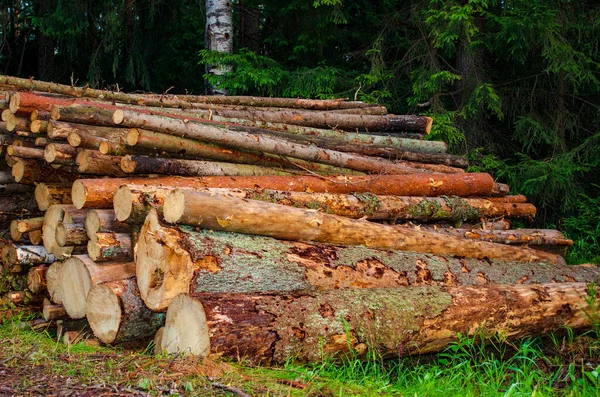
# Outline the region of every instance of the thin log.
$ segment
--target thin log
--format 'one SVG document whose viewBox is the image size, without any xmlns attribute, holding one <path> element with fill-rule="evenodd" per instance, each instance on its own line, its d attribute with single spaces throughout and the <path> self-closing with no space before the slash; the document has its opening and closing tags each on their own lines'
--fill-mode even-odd
<svg viewBox="0 0 600 397">
<path fill-rule="evenodd" d="M 117 220 L 114 210 L 104 209 L 92 209 L 87 212 L 85 223 L 85 227 L 89 240 L 99 232 L 109 232 L 113 231 L 119 233 L 126 233 L 130 232 L 130 225 Z"/>
<path fill-rule="evenodd" d="M 61 281 L 60 287 L 62 290 L 63 304 L 70 317 L 74 319 L 79 319 L 86 316 L 86 298 L 92 286 L 101 283 L 126 279 L 135 276 L 135 265 L 133 262 L 127 263 L 105 263 L 99 266 L 86 255 L 76 255 L 66 260 L 59 271 L 59 277 Z"/>
<path fill-rule="evenodd" d="M 376 195 L 417 196 L 430 197 L 448 195 L 454 195 L 463 197 L 488 195 L 494 187 L 493 177 L 484 173 L 472 174 L 421 174 L 399 175 L 357 176 L 329 177 L 325 178 L 311 176 L 295 176 L 291 177 L 275 176 L 241 177 L 208 177 L 194 178 L 176 177 L 148 178 L 80 179 L 73 183 L 72 197 L 74 205 L 78 208 L 112 208 L 114 194 L 120 186 L 128 184 L 159 187 L 202 188 L 230 188 L 267 189 L 312 192 L 324 192 L 344 194 L 369 192 Z"/>
<path fill-rule="evenodd" d="M 29 185 L 34 185 L 42 181 L 45 183 L 55 183 L 60 184 L 71 183 L 79 177 L 71 168 L 65 167 L 56 168 L 51 165 L 30 159 L 19 159 L 12 168 L 12 173 L 16 182 Z"/>
<path fill-rule="evenodd" d="M 10 183 L 8 184 L 0 184 L 0 195 L 16 195 L 22 193 L 30 193 L 34 190 L 32 186 L 24 185 L 16 183 Z"/>
<path fill-rule="evenodd" d="M 35 198 L 39 208 L 42 211 L 46 211 L 51 205 L 64 204 L 72 204 L 71 195 L 71 188 L 69 185 L 65 184 L 39 183 L 35 189 Z"/>
<path fill-rule="evenodd" d="M 567 238 L 560 232 L 556 230 L 546 229 L 526 229 L 504 230 L 489 230 L 467 229 L 462 228 L 460 229 L 440 229 L 438 232 L 448 235 L 463 237 L 468 239 L 492 242 L 501 244 L 516 245 L 545 246 L 571 246 L 574 242 Z"/>
<path fill-rule="evenodd" d="M 165 314 L 153 312 L 146 308 L 139 295 L 135 279 L 116 281 L 93 286 L 88 293 L 86 305 L 87 309 L 87 319 L 96 337 L 105 343 L 110 344 L 142 339 L 151 339 L 159 328 L 164 324 Z"/>
<path fill-rule="evenodd" d="M 147 174 L 151 173 L 172 175 L 191 176 L 250 176 L 273 175 L 292 175 L 292 173 L 284 170 L 259 166 L 243 164 L 235 164 L 220 162 L 215 162 L 196 160 L 189 160 L 143 156 L 136 156 L 126 155 L 121 158 L 120 166 L 122 171 L 128 174 Z"/>
<path fill-rule="evenodd" d="M 48 253 L 43 246 L 27 245 L 22 245 L 18 246 L 7 246 L 2 249 L 2 260 L 5 266 L 11 266 L 18 265 L 27 266 L 53 263 L 56 259 L 52 254 Z"/>
<path fill-rule="evenodd" d="M 169 194 L 164 204 L 164 217 L 167 222 L 191 225 L 209 229 L 268 236 L 286 240 L 311 241 L 335 244 L 354 245 L 362 245 L 375 248 L 400 250 L 431 253 L 439 255 L 453 255 L 474 258 L 502 259 L 507 261 L 530 262 L 564 263 L 564 259 L 559 256 L 523 247 L 509 246 L 442 235 L 438 233 L 383 225 L 361 220 L 355 220 L 325 213 L 253 200 L 249 200 L 178 189 Z"/>
<path fill-rule="evenodd" d="M 47 292 L 46 276 L 49 266 L 48 264 L 42 264 L 31 268 L 28 273 L 27 280 L 27 286 L 30 291 L 34 294 L 43 294 Z"/>
<path fill-rule="evenodd" d="M 126 233 L 105 232 L 96 233 L 87 243 L 87 251 L 91 259 L 97 262 L 106 261 L 129 261 L 133 260 L 133 246 L 130 234 Z"/>
<path fill-rule="evenodd" d="M 56 230 L 58 225 L 62 223 L 71 224 L 83 224 L 85 220 L 86 210 L 79 210 L 71 205 L 52 205 L 46 212 L 44 217 L 43 232 L 43 238 L 44 246 L 48 252 L 54 254 L 57 259 L 61 260 L 77 252 L 84 252 L 86 248 L 82 248 L 75 251 L 75 246 L 67 246 L 61 247 L 56 240 Z"/>
<path fill-rule="evenodd" d="M 214 160 L 235 163 L 256 165 L 290 169 L 302 169 L 324 174 L 335 174 L 346 175 L 358 173 L 347 169 L 325 165 L 293 158 L 288 159 L 269 154 L 230 148 L 186 138 L 135 128 L 131 128 L 127 135 L 127 145 L 143 148 L 150 150 L 158 150 L 174 154 L 184 154 L 191 157 L 197 157 L 208 160 Z"/>
<path fill-rule="evenodd" d="M 43 245 L 42 232 L 41 230 L 33 230 L 28 233 L 29 241 L 30 241 L 32 245 Z"/>
<path fill-rule="evenodd" d="M 72 246 L 77 246 L 86 245 L 88 241 L 88 237 L 83 223 L 58 223 L 55 229 L 56 237 L 55 235 L 56 241 L 59 247 Z"/>
<path fill-rule="evenodd" d="M 43 305 L 42 314 L 43 318 L 47 321 L 54 321 L 68 318 L 68 314 L 64 308 L 61 304 L 54 304 L 49 300 L 45 298 Z"/>
<path fill-rule="evenodd" d="M 108 141 L 104 138 L 88 135 L 84 135 L 80 133 L 71 132 L 68 136 L 67 140 L 70 146 L 74 148 L 95 150 L 99 150 L 101 144 Z"/>
<path fill-rule="evenodd" d="M 513 196 L 495 197 L 491 197 L 487 198 L 488 200 L 496 202 L 509 203 L 525 203 L 528 201 L 526 196 L 522 195 L 511 195 Z"/>
<path fill-rule="evenodd" d="M 130 224 L 142 224 L 151 208 L 158 208 L 162 207 L 167 196 L 175 188 L 163 188 L 147 187 L 136 185 L 125 185 L 118 188 L 113 198 L 114 214 L 117 220 L 123 222 Z"/>
<path fill-rule="evenodd" d="M 182 136 L 250 150 L 254 150 L 302 159 L 307 161 L 314 162 L 366 172 L 381 173 L 403 174 L 421 172 L 420 170 L 401 166 L 387 160 L 329 150 L 310 145 L 297 143 L 273 136 L 231 130 L 218 126 L 193 122 L 185 123 L 184 120 L 153 115 L 148 115 L 126 110 L 116 110 L 112 118 L 115 124 L 130 127 L 149 129 L 168 134 Z"/>
<path fill-rule="evenodd" d="M 115 142 L 119 142 L 123 141 L 128 131 L 127 129 L 115 127 L 110 127 L 89 125 L 65 122 L 55 120 L 51 120 L 48 124 L 47 133 L 50 138 L 57 139 L 67 140 L 70 134 L 74 134 L 83 138 L 88 137 L 93 137 L 108 140 Z"/>
<path fill-rule="evenodd" d="M 401 160 L 395 160 L 394 162 L 403 166 L 426 170 L 431 172 L 440 173 L 447 173 L 451 174 L 456 173 L 465 173 L 465 169 L 453 167 L 442 164 L 432 164 L 415 162 L 411 161 Z"/>
<path fill-rule="evenodd" d="M 24 159 L 28 159 L 43 160 L 44 158 L 44 150 L 42 149 L 30 147 L 22 146 L 9 145 L 6 149 L 7 152 L 10 156 Z"/>
<path fill-rule="evenodd" d="M 79 150 L 69 145 L 63 144 L 54 143 L 50 143 L 45 147 L 44 152 L 44 159 L 49 163 L 66 164 L 71 165 L 75 164 L 75 159 Z"/>
<path fill-rule="evenodd" d="M 79 172 L 89 174 L 114 176 L 118 177 L 128 175 L 120 169 L 120 162 L 123 157 L 115 156 L 109 156 L 103 155 L 97 151 L 89 150 L 80 150 L 77 155 L 76 161 L 79 166 Z"/>
<path fill-rule="evenodd" d="M 38 217 L 34 218 L 16 220 L 16 226 L 17 230 L 21 233 L 25 233 L 36 230 L 41 230 L 43 223 L 44 217 Z"/>
<path fill-rule="evenodd" d="M 169 226 L 160 223 L 156 211 L 152 210 L 142 228 L 135 253 L 137 279 L 141 295 L 147 306 L 153 310 L 164 310 L 177 295 L 190 292 L 247 293 L 270 291 L 304 291 L 328 289 L 385 288 L 427 286 L 441 286 L 567 282 L 592 282 L 600 279 L 600 268 L 593 266 L 574 266 L 508 262 L 494 260 L 466 259 L 402 251 L 381 250 L 358 246 L 340 246 L 277 240 L 272 238 Z"/>
<path fill-rule="evenodd" d="M 283 294 L 207 294 L 181 295 L 172 302 L 167 314 L 163 338 L 172 341 L 166 348 L 167 352 L 188 352 L 201 356 L 213 354 L 235 359 L 240 358 L 262 364 L 283 363 L 291 359 L 303 362 L 314 362 L 347 354 L 365 359 L 369 349 L 374 347 L 382 358 L 437 352 L 463 337 L 503 335 L 509 341 L 522 337 L 537 335 L 566 327 L 573 330 L 582 330 L 592 326 L 586 311 L 587 284 L 583 283 L 555 283 L 557 284 L 462 287 L 421 287 L 377 290 L 332 290 L 297 295 Z"/>
<path fill-rule="evenodd" d="M 45 120 L 36 119 L 31 121 L 30 127 L 30 131 L 37 134 L 41 133 L 45 133 L 47 132 L 49 121 Z M 35 116 L 38 117 L 40 116 Z"/>
<path fill-rule="evenodd" d="M 53 142 L 52 140 L 46 137 L 37 137 L 34 142 L 35 146 L 44 147 Z"/>
</svg>

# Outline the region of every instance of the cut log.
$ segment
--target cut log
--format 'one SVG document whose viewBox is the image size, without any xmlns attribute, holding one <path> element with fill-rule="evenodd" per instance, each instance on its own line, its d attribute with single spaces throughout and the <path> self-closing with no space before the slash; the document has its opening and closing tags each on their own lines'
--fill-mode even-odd
<svg viewBox="0 0 600 397">
<path fill-rule="evenodd" d="M 11 239 L 16 242 L 21 241 L 22 237 L 23 237 L 23 233 L 20 232 L 17 227 L 18 223 L 18 219 L 17 221 L 16 219 L 11 221 L 9 229 Z"/>
<path fill-rule="evenodd" d="M 56 237 L 55 235 L 56 241 L 59 247 L 72 246 L 77 246 L 86 245 L 88 241 L 88 237 L 83 223 L 58 223 L 55 229 Z"/>
<path fill-rule="evenodd" d="M 468 239 L 492 242 L 501 244 L 516 245 L 545 246 L 571 246 L 574 242 L 567 238 L 560 232 L 556 230 L 546 229 L 527 229 L 505 230 L 452 229 L 440 229 L 439 232 L 448 235 L 463 237 Z"/>
<path fill-rule="evenodd" d="M 71 183 L 79 177 L 78 174 L 71 172 L 72 169 L 63 167 L 59 168 L 55 168 L 48 164 L 30 159 L 20 159 L 12 168 L 12 173 L 16 182 L 29 185 L 34 185 L 42 180 L 46 183 Z"/>
<path fill-rule="evenodd" d="M 43 318 L 47 321 L 54 321 L 68 318 L 68 314 L 64 308 L 61 304 L 52 304 L 49 299 L 45 299 L 43 305 L 42 314 Z"/>
<path fill-rule="evenodd" d="M 23 194 L 17 195 L 0 196 L 0 215 L 11 215 L 13 219 L 39 214 L 34 196 L 31 192 L 24 192 Z"/>
<path fill-rule="evenodd" d="M 401 166 L 387 160 L 323 149 L 313 145 L 301 144 L 265 134 L 256 134 L 240 131 L 234 131 L 215 125 L 192 122 L 186 123 L 180 119 L 144 114 L 126 110 L 116 110 L 112 118 L 115 124 L 131 127 L 149 129 L 168 134 L 187 137 L 235 147 L 297 158 L 307 161 L 331 165 L 366 172 L 396 174 L 406 174 L 422 172 L 422 170 Z"/>
<path fill-rule="evenodd" d="M 119 221 L 116 218 L 114 210 L 91 209 L 87 212 L 85 224 L 86 233 L 90 239 L 99 232 L 109 232 L 113 231 L 119 233 L 126 233 L 130 232 L 130 225 Z"/>
<path fill-rule="evenodd" d="M 32 186 L 24 185 L 16 183 L 12 183 L 8 184 L 4 184 L 0 185 L 0 195 L 14 195 L 22 193 L 29 193 L 33 191 L 34 189 Z"/>
<path fill-rule="evenodd" d="M 2 250 L 2 260 L 5 266 L 12 266 L 17 265 L 28 266 L 53 263 L 56 259 L 53 254 L 48 253 L 43 246 L 27 245 L 23 245 L 19 246 L 5 246 Z"/>
<path fill-rule="evenodd" d="M 523 203 L 506 203 L 494 202 L 483 199 L 448 197 L 380 196 L 368 193 L 357 193 L 350 195 L 281 191 L 262 189 L 214 189 L 197 190 L 209 193 L 286 205 L 298 208 L 307 208 L 356 219 L 365 218 L 375 220 L 383 220 L 388 219 L 399 220 L 442 221 L 458 222 L 476 221 L 482 218 L 513 217 L 535 217 L 536 209 L 534 205 Z M 116 207 L 118 190 L 114 202 Z M 159 205 L 165 204 L 163 198 Z M 167 194 L 168 190 L 163 190 L 163 194 Z"/>
<path fill-rule="evenodd" d="M 531 262 L 564 263 L 564 259 L 559 256 L 523 247 L 509 246 L 442 235 L 438 233 L 383 225 L 361 220 L 355 220 L 325 213 L 253 200 L 249 200 L 178 189 L 169 194 L 164 204 L 164 217 L 167 222 L 191 225 L 209 229 L 268 236 L 286 240 L 309 241 L 349 245 L 363 245 L 368 247 L 432 253 L 439 255 L 453 255 L 474 258 L 500 259 L 508 261 Z"/>
<path fill-rule="evenodd" d="M 292 173 L 284 170 L 259 166 L 243 164 L 235 164 L 220 162 L 215 162 L 196 160 L 188 160 L 142 156 L 134 156 L 128 155 L 121 158 L 120 166 L 122 171 L 128 174 L 147 174 L 151 173 L 172 175 L 191 176 L 250 176 L 273 175 L 291 175 Z"/>
<path fill-rule="evenodd" d="M 291 177 L 275 176 L 243 177 L 209 177 L 193 178 L 177 177 L 117 179 L 119 178 L 94 180 L 80 179 L 73 183 L 72 197 L 74 205 L 78 208 L 112 208 L 114 195 L 120 186 L 128 184 L 159 187 L 202 188 L 231 188 L 264 189 L 312 192 L 324 192 L 346 194 L 367 192 L 378 195 L 417 196 L 432 197 L 436 196 L 453 195 L 464 197 L 489 195 L 494 187 L 493 177 L 484 173 L 472 174 L 425 174 L 329 177 L 325 178 L 310 176 L 295 176 Z"/>
<path fill-rule="evenodd" d="M 133 262 L 127 263 L 106 263 L 99 266 L 86 255 L 78 255 L 70 258 L 65 261 L 59 272 L 60 285 L 63 303 L 62 303 L 70 317 L 74 319 L 79 319 L 86 316 L 86 300 L 88 292 L 92 286 L 100 283 L 121 280 L 135 276 L 135 265 Z"/>
<path fill-rule="evenodd" d="M 56 229 L 59 224 L 63 223 L 72 224 L 70 223 L 83 224 L 85 220 L 86 211 L 77 209 L 71 205 L 52 205 L 46 212 L 44 218 L 44 222 L 42 230 L 44 246 L 48 252 L 53 254 L 57 259 L 61 260 L 77 252 L 84 252 L 85 248 L 75 251 L 75 246 L 69 246 L 61 247 L 56 240 Z"/>
<path fill-rule="evenodd" d="M 432 164 L 415 162 L 403 160 L 395 160 L 394 162 L 403 166 L 426 170 L 435 173 L 447 173 L 451 174 L 458 173 L 465 173 L 464 169 L 449 166 L 441 164 Z"/>
<path fill-rule="evenodd" d="M 115 216 L 118 221 L 125 222 L 129 224 L 139 224 L 143 223 L 150 209 L 154 208 L 161 209 L 168 194 L 175 189 L 171 188 L 163 188 L 147 187 L 136 185 L 125 185 L 118 188 L 113 198 L 114 212 Z"/>
<path fill-rule="evenodd" d="M 288 159 L 273 155 L 230 148 L 202 142 L 177 136 L 139 129 L 133 127 L 127 135 L 127 145 L 153 150 L 159 150 L 174 154 L 184 154 L 191 157 L 199 157 L 203 159 L 221 161 L 233 163 L 258 165 L 279 168 L 308 170 L 323 174 L 330 174 L 349 175 L 358 173 L 347 169 L 315 163 L 293 158 Z"/>
<path fill-rule="evenodd" d="M 57 304 L 62 305 L 63 300 L 62 295 L 62 290 L 60 287 L 62 282 L 59 278 L 59 271 L 64 264 L 65 263 L 61 261 L 57 261 L 50 265 L 46 273 L 46 285 L 49 297 L 50 297 L 51 301 Z"/>
<path fill-rule="evenodd" d="M 17 230 L 22 233 L 25 233 L 36 230 L 41 230 L 43 223 L 44 217 L 35 217 L 37 218 L 21 219 L 16 221 L 17 225 L 16 226 Z"/>
<path fill-rule="evenodd" d="M 148 215 L 135 249 L 136 274 L 141 295 L 147 306 L 153 310 L 164 310 L 179 293 L 194 292 L 250 293 L 269 291 L 305 291 L 317 289 L 377 288 L 432 285 L 443 286 L 567 282 L 586 282 L 600 280 L 600 269 L 594 266 L 573 266 L 466 259 L 410 252 L 382 250 L 356 246 L 338 246 L 313 243 L 290 242 L 259 236 L 197 230 L 185 227 L 168 227 L 160 224 L 155 210 Z"/>
<path fill-rule="evenodd" d="M 47 133 L 50 138 L 55 139 L 67 140 L 70 134 L 74 134 L 83 139 L 87 137 L 93 137 L 119 142 L 124 139 L 128 131 L 127 129 L 112 127 L 106 127 L 56 121 L 56 120 L 49 121 Z"/>
<path fill-rule="evenodd" d="M 35 230 L 31 231 L 28 233 L 29 239 L 32 245 L 43 245 L 42 233 L 41 229 L 39 230 Z"/>
<path fill-rule="evenodd" d="M 314 362 L 332 357 L 350 355 L 365 358 L 369 348 L 375 348 L 382 358 L 437 352 L 463 337 L 492 337 L 498 334 L 511 341 L 521 337 L 541 334 L 565 327 L 574 330 L 581 330 L 591 326 L 586 310 L 587 287 L 585 283 L 557 283 L 559 284 L 462 287 L 420 287 L 377 290 L 334 290 L 295 295 L 257 294 L 253 295 L 211 294 L 179 295 L 168 309 L 163 335 L 175 336 L 167 347 L 167 352 L 188 352 L 201 356 L 215 354 L 234 359 L 240 358 L 261 364 L 284 363 L 291 359 L 303 362 Z"/>
<path fill-rule="evenodd" d="M 45 120 L 36 119 L 31 121 L 30 127 L 30 131 L 34 133 L 46 133 L 48 128 L 48 124 L 49 122 Z M 32 116 L 33 118 L 33 114 L 32 112 Z"/>
<path fill-rule="evenodd" d="M 74 148 L 82 149 L 99 150 L 101 143 L 108 141 L 104 138 L 89 135 L 85 135 L 72 132 L 68 136 L 67 140 L 70 146 Z"/>
<path fill-rule="evenodd" d="M 53 142 L 53 141 L 46 137 L 37 137 L 34 142 L 35 146 L 44 147 Z"/>
<path fill-rule="evenodd" d="M 133 247 L 130 234 L 126 233 L 105 232 L 101 232 L 96 234 L 87 242 L 87 248 L 88 254 L 92 260 L 99 262 L 102 261 L 129 261 L 133 260 Z"/>
<path fill-rule="evenodd" d="M 39 183 L 35 189 L 35 198 L 39 208 L 42 211 L 46 211 L 50 206 L 60 204 L 72 204 L 71 195 L 71 187 L 66 184 Z"/>
<path fill-rule="evenodd" d="M 139 295 L 135 279 L 129 279 L 92 286 L 87 297 L 87 319 L 96 337 L 105 343 L 110 344 L 142 339 L 151 339 L 159 328 L 164 324 L 165 314 L 153 312 L 146 308 Z"/>
<path fill-rule="evenodd" d="M 27 280 L 27 286 L 30 291 L 34 294 L 43 294 L 47 291 L 46 284 L 46 274 L 48 270 L 49 266 L 46 264 L 42 264 L 31 268 L 28 273 Z"/>
<path fill-rule="evenodd" d="M 120 176 L 126 176 L 127 174 L 120 169 L 120 162 L 123 157 L 115 156 L 110 156 L 102 155 L 100 152 L 91 150 L 80 150 L 77 155 L 76 161 L 79 166 L 79 172 L 84 173 L 97 175 Z"/>
<path fill-rule="evenodd" d="M 6 149 L 8 154 L 13 157 L 24 159 L 28 159 L 43 160 L 44 158 L 44 150 L 42 149 L 30 147 L 22 146 L 9 145 Z"/>
<path fill-rule="evenodd" d="M 49 163 L 63 164 L 74 165 L 78 150 L 69 145 L 64 144 L 50 143 L 45 147 L 44 152 L 44 159 Z"/>
</svg>

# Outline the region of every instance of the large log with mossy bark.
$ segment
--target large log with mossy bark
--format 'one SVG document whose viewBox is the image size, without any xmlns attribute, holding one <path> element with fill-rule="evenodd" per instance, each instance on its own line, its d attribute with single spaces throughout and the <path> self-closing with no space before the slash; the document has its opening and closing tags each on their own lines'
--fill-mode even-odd
<svg viewBox="0 0 600 397">
<path fill-rule="evenodd" d="M 432 285 L 456 286 L 465 285 L 540 283 L 600 280 L 600 270 L 594 266 L 570 266 L 541 263 L 523 263 L 494 260 L 466 259 L 420 253 L 376 249 L 358 246 L 342 246 L 279 240 L 267 237 L 201 230 L 183 226 L 166 226 L 159 221 L 156 210 L 151 210 L 143 226 L 135 250 L 136 273 L 141 295 L 147 306 L 154 310 L 164 310 L 176 295 L 189 292 L 220 292 L 243 293 L 271 291 L 296 291 L 320 289 L 373 288 Z"/>
<path fill-rule="evenodd" d="M 200 356 L 215 355 L 263 364 L 284 363 L 291 359 L 303 362 L 314 362 L 333 357 L 347 356 L 365 359 L 370 350 L 375 350 L 380 357 L 387 358 L 440 351 L 461 337 L 477 337 L 489 338 L 499 334 L 509 342 L 522 337 L 542 334 L 566 327 L 573 330 L 581 330 L 592 326 L 587 311 L 588 290 L 586 283 L 555 283 L 536 285 L 502 285 L 447 287 L 431 286 L 393 289 L 333 290 L 296 294 L 180 294 L 171 304 L 167 312 L 166 322 L 156 346 L 157 352 L 187 352 Z"/>
<path fill-rule="evenodd" d="M 489 174 L 483 173 L 471 174 L 426 174 L 328 177 L 306 176 L 267 176 L 245 177 L 172 177 L 150 178 L 81 179 L 73 182 L 72 199 L 76 208 L 112 208 L 114 194 L 119 187 L 128 184 L 146 186 L 192 188 L 190 189 L 209 188 L 262 189 L 307 192 L 323 192 L 345 194 L 366 192 L 379 195 L 436 197 L 445 195 L 465 197 L 490 195 L 495 190 L 495 182 Z"/>
<path fill-rule="evenodd" d="M 152 339 L 156 331 L 164 324 L 165 314 L 153 312 L 147 308 L 141 298 L 134 278 L 110 282 L 92 286 L 88 294 L 86 303 L 87 311 L 87 319 L 96 337 L 106 344 L 119 343 L 142 339 Z"/>
<path fill-rule="evenodd" d="M 390 226 L 328 214 L 320 212 L 254 200 L 249 200 L 178 189 L 170 193 L 164 203 L 164 217 L 167 222 L 185 224 L 210 229 L 268 236 L 286 240 L 309 241 L 348 245 L 362 245 L 373 248 L 390 249 L 477 258 L 499 259 L 508 261 L 531 262 L 564 263 L 564 259 L 559 256 L 523 247 L 509 246 L 442 235 L 438 233 Z"/>
</svg>

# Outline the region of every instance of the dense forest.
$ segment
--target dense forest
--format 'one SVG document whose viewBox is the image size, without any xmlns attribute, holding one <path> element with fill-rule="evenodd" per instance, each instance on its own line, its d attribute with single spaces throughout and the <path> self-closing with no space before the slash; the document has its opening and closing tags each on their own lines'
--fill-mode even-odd
<svg viewBox="0 0 600 397">
<path fill-rule="evenodd" d="M 408 2 L 393 0 L 364 1 L 336 0 L 237 0 L 232 3 L 234 15 L 234 54 L 217 53 L 205 50 L 205 2 L 198 0 L 2 0 L 0 62 L 3 74 L 133 92 L 204 93 L 207 79 L 232 94 L 318 98 L 347 98 L 385 104 L 392 113 L 414 113 L 432 116 L 435 122 L 430 138 L 448 141 L 453 152 L 468 156 L 473 170 L 488 171 L 520 193 L 526 194 L 538 207 L 538 216 L 532 225 L 561 228 L 577 241 L 568 258 L 572 263 L 600 260 L 600 3 L 593 1 L 472 0 L 468 1 L 415 0 Z M 225 75 L 204 75 L 208 65 L 229 65 L 231 71 Z"/>
</svg>

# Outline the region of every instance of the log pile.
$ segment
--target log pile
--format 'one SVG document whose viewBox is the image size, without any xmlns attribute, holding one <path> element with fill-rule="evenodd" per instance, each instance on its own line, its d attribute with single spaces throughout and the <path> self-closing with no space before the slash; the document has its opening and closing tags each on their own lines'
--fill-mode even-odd
<svg viewBox="0 0 600 397">
<path fill-rule="evenodd" d="M 89 325 L 96 338 L 107 344 L 154 339 L 156 351 L 209 354 L 267 364 L 284 362 L 292 357 L 305 362 L 348 354 L 363 358 L 369 349 L 376 349 L 383 357 L 439 351 L 461 335 L 503 333 L 508 339 L 547 332 L 565 325 L 576 329 L 590 326 L 585 312 L 588 283 L 600 281 L 600 273 L 595 265 L 567 266 L 561 254 L 572 242 L 557 230 L 511 229 L 511 219 L 533 219 L 536 207 L 487 174 L 466 172 L 467 160 L 447 153 L 445 143 L 425 139 L 433 124 L 428 117 L 390 115 L 380 106 L 342 100 L 302 100 L 278 98 L 181 96 L 110 92 L 0 76 L 2 117 L 0 141 L 5 158 L 0 175 L 1 219 L 10 238 L 0 240 L 2 303 L 9 305 L 29 305 L 39 310 L 46 321 L 68 320 Z"/>
</svg>

